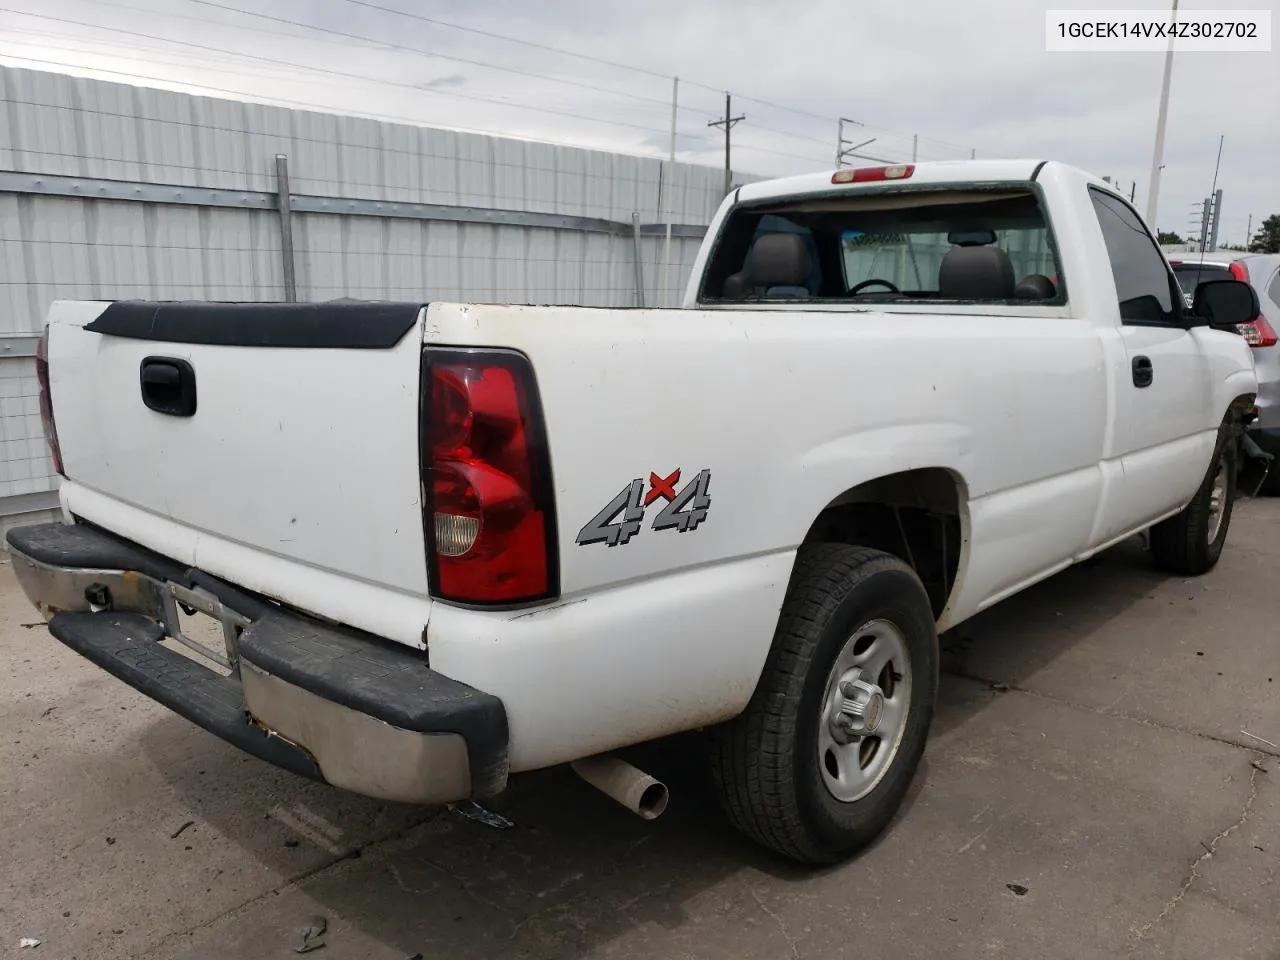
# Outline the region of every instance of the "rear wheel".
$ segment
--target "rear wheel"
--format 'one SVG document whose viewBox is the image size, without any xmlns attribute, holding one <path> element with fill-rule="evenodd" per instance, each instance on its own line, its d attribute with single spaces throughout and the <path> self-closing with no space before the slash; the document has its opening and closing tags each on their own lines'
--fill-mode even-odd
<svg viewBox="0 0 1280 960">
<path fill-rule="evenodd" d="M 711 731 L 712 768 L 721 802 L 732 822 L 752 839 L 795 860 L 810 863 L 835 863 L 866 845 L 885 829 L 902 801 L 921 758 L 932 716 L 938 681 L 938 652 L 934 618 L 926 591 L 911 567 L 885 553 L 846 545 L 819 544 L 801 548 L 766 666 L 745 714 Z"/>
<path fill-rule="evenodd" d="M 1235 500 L 1237 473 L 1237 447 L 1230 435 L 1219 446 L 1213 463 L 1193 500 L 1181 513 L 1154 526 L 1150 532 L 1150 549 L 1157 565 L 1173 573 L 1190 576 L 1206 573 L 1216 565 L 1225 545 Z"/>
</svg>

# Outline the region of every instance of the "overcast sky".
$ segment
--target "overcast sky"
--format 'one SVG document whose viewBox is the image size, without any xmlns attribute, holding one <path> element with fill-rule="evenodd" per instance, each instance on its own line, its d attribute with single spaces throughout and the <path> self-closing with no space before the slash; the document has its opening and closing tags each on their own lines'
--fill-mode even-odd
<svg viewBox="0 0 1280 960">
<path fill-rule="evenodd" d="M 734 169 L 770 176 L 833 166 L 838 116 L 860 122 L 846 131 L 871 157 L 908 160 L 916 132 L 920 160 L 1016 156 L 1060 159 L 1137 186 L 1138 206 L 1144 211 L 1164 56 L 1158 53 L 1046 53 L 1045 8 L 1098 8 L 1117 4 L 1012 0 L 802 0 L 790 3 L 761 0 L 521 0 L 0 0 L 0 59 L 14 65 L 89 74 L 111 79 L 279 102 L 650 155 L 667 153 L 672 75 L 681 76 L 678 155 L 682 161 L 721 165 L 723 137 L 706 123 L 722 113 L 726 88 L 745 120 L 733 130 Z M 1218 184 L 1224 191 L 1221 242 L 1243 242 L 1248 219 L 1280 212 L 1280 47 L 1268 54 L 1182 53 L 1175 58 L 1158 226 L 1185 234 L 1197 203 L 1210 193 L 1220 135 L 1226 135 Z M 1275 0 L 1184 0 L 1184 10 L 1275 7 Z M 486 36 L 373 8 L 393 8 L 500 36 Z M 545 47 L 575 52 L 638 70 L 563 55 Z M 1130 0 L 1124 6 L 1167 9 L 1166 5 Z"/>
</svg>

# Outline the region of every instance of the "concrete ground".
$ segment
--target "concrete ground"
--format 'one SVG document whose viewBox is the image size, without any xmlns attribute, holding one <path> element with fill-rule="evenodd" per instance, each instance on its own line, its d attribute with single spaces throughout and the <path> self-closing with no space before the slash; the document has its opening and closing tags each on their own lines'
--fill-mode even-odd
<svg viewBox="0 0 1280 960">
<path fill-rule="evenodd" d="M 1280 500 L 1242 503 L 1223 562 L 1208 578 L 1190 581 L 1155 574 L 1138 544 L 1125 544 L 1091 566 L 1070 570 L 970 622 L 948 639 L 940 708 L 926 760 L 901 817 L 876 846 L 838 869 L 798 870 L 741 841 L 721 820 L 687 743 L 647 751 L 672 788 L 672 806 L 659 822 L 642 823 L 561 770 L 525 778 L 493 805 L 517 824 L 501 832 L 456 815 L 378 803 L 300 780 L 247 757 L 133 692 L 51 641 L 4 566 L 0 566 L 0 764 L 0 954 L 50 958 L 291 958 L 293 930 L 317 913 L 327 919 L 325 958 L 600 958 L 1017 957 L 1280 958 L 1280 750 L 1240 731 L 1280 744 Z M 20 936 L 44 941 L 34 952 L 18 949 Z"/>
</svg>

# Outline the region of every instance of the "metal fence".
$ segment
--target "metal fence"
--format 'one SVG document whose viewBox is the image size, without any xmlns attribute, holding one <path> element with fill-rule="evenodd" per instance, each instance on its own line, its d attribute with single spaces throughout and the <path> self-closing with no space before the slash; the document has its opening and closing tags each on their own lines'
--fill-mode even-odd
<svg viewBox="0 0 1280 960">
<path fill-rule="evenodd" d="M 338 297 L 571 304 L 595 306 L 673 305 L 682 291 L 703 233 L 723 195 L 722 171 L 635 157 L 167 92 L 0 66 L 0 508 L 0 518 L 51 507 L 56 483 L 42 440 L 33 361 L 37 333 L 54 299 L 324 300 Z"/>
</svg>

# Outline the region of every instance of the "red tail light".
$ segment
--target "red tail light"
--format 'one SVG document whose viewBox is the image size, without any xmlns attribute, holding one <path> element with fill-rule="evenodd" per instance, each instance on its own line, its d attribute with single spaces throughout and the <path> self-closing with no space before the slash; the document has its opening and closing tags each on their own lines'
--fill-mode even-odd
<svg viewBox="0 0 1280 960">
<path fill-rule="evenodd" d="M 47 324 L 37 344 L 36 371 L 39 390 L 39 405 L 44 432 L 50 451 L 53 465 L 58 474 L 65 476 L 64 464 L 62 459 L 52 405 L 48 361 L 48 327 Z"/>
<path fill-rule="evenodd" d="M 524 356 L 510 351 L 429 350 L 425 355 L 423 472 L 426 495 L 425 515 L 432 593 L 441 599 L 474 604 L 509 604 L 547 599 L 559 594 L 556 534 L 549 456 L 532 368 Z"/>
<path fill-rule="evenodd" d="M 1271 347 L 1280 342 L 1276 331 L 1263 315 L 1260 313 L 1253 321 L 1236 325 L 1240 334 L 1250 346 L 1256 348 Z"/>
<path fill-rule="evenodd" d="M 1249 276 L 1247 267 L 1244 263 L 1238 262 L 1232 262 L 1229 266 L 1229 270 L 1233 278 L 1238 281 L 1245 282 L 1249 282 Z"/>
</svg>

